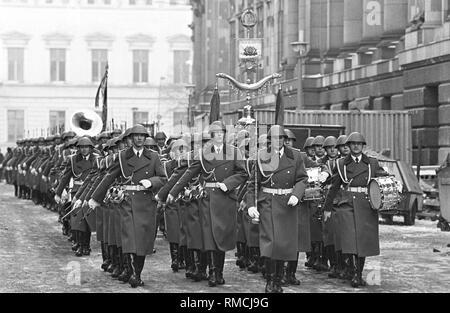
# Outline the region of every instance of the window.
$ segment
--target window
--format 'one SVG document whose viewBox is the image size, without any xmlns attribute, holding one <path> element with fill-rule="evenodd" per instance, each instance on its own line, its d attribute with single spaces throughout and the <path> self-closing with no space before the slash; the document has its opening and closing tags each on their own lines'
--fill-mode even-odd
<svg viewBox="0 0 450 313">
<path fill-rule="evenodd" d="M 148 50 L 134 50 L 133 53 L 133 82 L 136 83 L 144 83 L 148 82 Z"/>
<path fill-rule="evenodd" d="M 92 81 L 95 82 L 99 82 L 102 78 L 104 74 L 108 59 L 108 51 L 105 49 L 96 49 L 92 50 Z"/>
<path fill-rule="evenodd" d="M 8 80 L 11 81 L 18 81 L 22 82 L 23 81 L 24 69 L 24 49 L 22 48 L 8 48 Z"/>
<path fill-rule="evenodd" d="M 50 49 L 50 63 L 51 81 L 65 81 L 66 75 L 65 69 L 66 61 L 66 50 L 64 49 Z"/>
<path fill-rule="evenodd" d="M 174 83 L 178 84 L 181 83 L 188 83 L 189 81 L 189 65 L 190 51 L 186 50 L 175 50 L 174 53 Z"/>
<path fill-rule="evenodd" d="M 14 142 L 16 141 L 24 138 L 24 111 L 22 110 L 8 110 L 7 114 L 8 120 L 7 119 L 8 127 L 8 142 Z"/>
<path fill-rule="evenodd" d="M 148 116 L 149 116 L 148 112 L 144 112 L 134 111 L 133 114 L 133 125 L 140 124 L 148 124 Z"/>
<path fill-rule="evenodd" d="M 58 129 L 60 129 L 65 123 L 65 111 L 50 111 L 49 116 L 49 125 L 51 130 Z"/>
</svg>

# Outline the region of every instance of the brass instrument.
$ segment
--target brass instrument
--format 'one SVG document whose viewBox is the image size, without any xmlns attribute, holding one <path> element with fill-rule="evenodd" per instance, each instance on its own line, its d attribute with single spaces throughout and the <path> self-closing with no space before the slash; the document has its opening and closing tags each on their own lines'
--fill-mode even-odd
<svg viewBox="0 0 450 313">
<path fill-rule="evenodd" d="M 81 110 L 83 111 L 76 112 L 72 115 L 71 120 L 71 129 L 79 136 L 95 136 L 101 133 L 103 127 L 103 123 L 101 118 L 95 111 L 91 110 Z"/>
</svg>

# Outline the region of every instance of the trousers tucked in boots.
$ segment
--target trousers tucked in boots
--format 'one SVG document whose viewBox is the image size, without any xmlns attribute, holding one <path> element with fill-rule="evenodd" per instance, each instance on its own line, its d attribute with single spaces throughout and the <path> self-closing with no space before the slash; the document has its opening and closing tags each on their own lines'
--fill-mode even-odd
<svg viewBox="0 0 450 313">
<path fill-rule="evenodd" d="M 363 280 L 362 275 L 363 270 L 365 262 L 365 258 L 361 257 L 359 257 L 356 255 L 352 255 L 353 267 L 354 271 L 353 276 L 351 281 L 351 285 L 354 289 L 355 288 L 366 286 L 366 282 Z"/>
<path fill-rule="evenodd" d="M 111 260 L 111 262 L 106 271 L 109 273 L 113 273 L 115 269 L 118 265 L 117 254 L 117 246 L 113 245 L 109 245 L 111 246 L 108 246 L 109 253 Z"/>
<path fill-rule="evenodd" d="M 194 253 L 195 253 L 193 249 L 187 249 L 185 260 L 186 262 L 186 270 L 185 277 L 188 278 L 193 278 L 193 275 L 195 271 L 195 265 L 194 260 L 195 258 Z"/>
<path fill-rule="evenodd" d="M 124 283 L 128 283 L 133 273 L 131 265 L 131 254 L 127 253 L 126 253 L 124 254 L 123 255 L 123 270 L 121 274 L 119 275 L 118 280 L 124 282 Z"/>
<path fill-rule="evenodd" d="M 292 285 L 300 285 L 301 283 L 296 277 L 296 273 L 298 265 L 298 253 L 297 255 L 297 261 L 288 261 L 286 266 L 285 269 L 285 274 L 283 278 L 282 283 L 283 286 Z"/>
<path fill-rule="evenodd" d="M 316 245 L 316 250 L 317 248 L 316 255 L 316 260 L 313 266 L 314 269 L 318 271 L 327 271 L 329 270 L 323 242 L 317 242 Z"/>
<path fill-rule="evenodd" d="M 266 261 L 266 285 L 265 292 L 268 293 L 282 293 L 283 291 L 282 287 L 281 286 L 281 281 L 283 273 L 284 262 L 282 261 L 278 261 L 267 258 Z"/>
<path fill-rule="evenodd" d="M 245 247 L 246 247 L 245 243 L 241 242 L 237 242 L 236 244 L 237 248 L 236 258 L 237 256 L 236 264 L 239 268 L 244 269 L 245 267 Z"/>
<path fill-rule="evenodd" d="M 202 252 L 199 250 L 194 250 L 194 257 L 195 271 L 192 275 L 192 279 L 197 282 L 204 280 L 208 280 L 208 276 L 206 274 L 207 262 L 207 254 L 206 252 Z"/>
<path fill-rule="evenodd" d="M 186 268 L 187 249 L 187 246 L 179 246 L 178 253 L 178 259 L 179 269 L 181 270 Z"/>
<path fill-rule="evenodd" d="M 171 267 L 173 271 L 174 272 L 178 272 L 179 268 L 179 245 L 176 243 L 171 243 L 169 244 L 171 259 Z"/>
<path fill-rule="evenodd" d="M 253 273 L 258 273 L 259 269 L 258 263 L 260 255 L 260 251 L 258 247 L 253 247 L 249 248 L 250 255 L 249 256 L 249 266 L 248 264 L 247 270 Z"/>
<path fill-rule="evenodd" d="M 144 283 L 141 279 L 141 274 L 144 266 L 145 260 L 145 256 L 138 256 L 135 254 L 131 254 L 131 265 L 133 274 L 132 275 L 129 280 L 129 283 L 132 288 L 136 288 L 144 285 Z"/>
<path fill-rule="evenodd" d="M 122 252 L 122 248 L 121 247 L 117 249 L 117 252 L 116 257 L 118 265 L 115 268 L 111 276 L 113 277 L 111 278 L 118 278 L 121 274 L 123 270 L 124 266 L 124 261 Z"/>
</svg>

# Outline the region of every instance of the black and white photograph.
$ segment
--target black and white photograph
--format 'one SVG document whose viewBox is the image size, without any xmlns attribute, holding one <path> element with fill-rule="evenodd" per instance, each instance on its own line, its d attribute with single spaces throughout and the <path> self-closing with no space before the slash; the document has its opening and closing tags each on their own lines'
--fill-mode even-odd
<svg viewBox="0 0 450 313">
<path fill-rule="evenodd" d="M 323 294 L 450 293 L 450 1 L 444 0 L 0 0 L 0 294 L 159 294 L 175 294 L 165 307 L 180 311 L 272 311 L 294 294 Z"/>
</svg>

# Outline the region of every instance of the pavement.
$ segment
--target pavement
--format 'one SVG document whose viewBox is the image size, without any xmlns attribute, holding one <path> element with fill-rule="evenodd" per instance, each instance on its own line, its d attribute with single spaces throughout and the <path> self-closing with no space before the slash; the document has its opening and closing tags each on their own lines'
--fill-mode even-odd
<svg viewBox="0 0 450 313">
<path fill-rule="evenodd" d="M 228 252 L 226 256 L 224 275 L 227 285 L 209 289 L 206 282 L 195 283 L 186 279 L 183 271 L 174 274 L 170 268 L 170 259 L 168 243 L 160 234 L 156 241 L 156 254 L 147 257 L 142 277 L 146 285 L 142 288 L 133 289 L 127 284 L 123 284 L 111 278 L 109 274 L 99 270 L 102 262 L 99 245 L 92 236 L 92 252 L 90 256 L 77 258 L 70 249 L 71 245 L 62 234 L 57 214 L 39 206 L 35 206 L 32 202 L 15 198 L 11 186 L 0 183 L 0 292 L 27 293 L 173 293 L 193 292 L 198 293 L 260 293 L 264 291 L 265 283 L 260 274 L 252 274 L 238 269 L 235 264 L 234 251 Z M 436 226 L 436 222 L 422 220 L 410 227 L 399 225 L 380 225 L 380 235 L 381 255 L 367 259 L 364 275 L 370 286 L 356 290 L 350 287 L 348 283 L 328 278 L 326 274 L 307 269 L 303 265 L 305 256 L 301 253 L 297 276 L 302 282 L 301 286 L 284 288 L 286 293 L 356 293 L 427 292 L 448 293 L 450 289 L 450 250 L 447 246 L 450 242 L 450 233 L 441 232 Z"/>
</svg>

